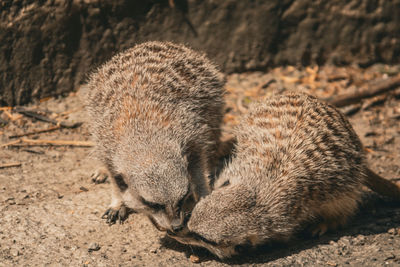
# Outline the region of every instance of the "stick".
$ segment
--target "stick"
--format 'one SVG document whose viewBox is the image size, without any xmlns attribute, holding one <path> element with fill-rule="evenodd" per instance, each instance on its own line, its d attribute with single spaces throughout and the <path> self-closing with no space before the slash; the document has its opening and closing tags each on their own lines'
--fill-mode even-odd
<svg viewBox="0 0 400 267">
<path fill-rule="evenodd" d="M 62 117 L 67 115 L 78 111 L 82 109 L 81 107 L 78 108 L 62 112 L 57 115 L 57 117 Z"/>
<path fill-rule="evenodd" d="M 0 169 L 4 168 L 15 167 L 20 167 L 22 164 L 20 162 L 16 162 L 14 163 L 10 163 L 0 164 Z"/>
<path fill-rule="evenodd" d="M 58 125 L 56 126 L 54 126 L 47 129 L 36 130 L 29 132 L 28 132 L 21 134 L 9 136 L 9 138 L 18 138 L 20 137 L 32 135 L 40 133 L 48 132 L 56 130 L 62 128 Z"/>
<path fill-rule="evenodd" d="M 6 114 L 8 118 L 12 121 L 14 121 L 19 119 L 23 116 L 19 115 L 15 115 L 15 116 L 10 113 L 6 108 L 4 111 L 3 109 L 4 114 Z"/>
<path fill-rule="evenodd" d="M 367 88 L 355 93 L 344 94 L 337 97 L 333 99 L 332 98 L 324 99 L 328 102 L 338 107 L 341 107 L 358 102 L 365 98 L 369 98 L 389 91 L 394 89 L 400 86 L 400 75 L 396 76 L 388 79 L 386 79 L 375 81 L 369 84 Z"/>
<path fill-rule="evenodd" d="M 1 144 L 0 147 L 3 147 L 12 146 L 21 142 L 20 138 L 19 140 L 12 141 L 4 144 Z"/>
<path fill-rule="evenodd" d="M 70 123 L 71 122 L 60 121 L 62 122 L 50 118 L 40 114 L 38 111 L 32 110 L 28 110 L 22 107 L 17 107 L 16 106 L 15 111 L 26 116 L 35 118 L 35 119 L 51 123 L 56 125 L 60 125 L 61 127 L 68 128 L 75 128 L 80 126 L 81 124 L 82 126 L 82 122 Z"/>
<path fill-rule="evenodd" d="M 47 145 L 64 146 L 64 145 L 68 146 L 72 146 L 89 147 L 94 146 L 94 143 L 89 141 L 84 141 L 64 140 L 48 140 L 32 139 L 22 138 L 21 141 L 28 144 L 22 144 L 25 145 L 29 146 L 32 145 Z"/>
</svg>

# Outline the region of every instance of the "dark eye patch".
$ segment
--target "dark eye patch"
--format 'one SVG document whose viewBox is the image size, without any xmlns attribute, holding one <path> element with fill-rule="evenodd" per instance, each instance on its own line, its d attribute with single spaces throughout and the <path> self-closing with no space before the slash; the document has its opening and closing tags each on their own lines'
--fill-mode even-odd
<svg viewBox="0 0 400 267">
<path fill-rule="evenodd" d="M 213 246 L 219 245 L 216 242 L 209 240 L 196 233 L 193 232 L 189 232 L 188 236 L 189 236 L 195 239 L 200 240 L 208 244 L 215 245 Z"/>
<path fill-rule="evenodd" d="M 165 210 L 165 205 L 161 204 L 148 201 L 143 198 L 141 198 L 141 202 L 145 205 L 152 209 L 156 211 Z"/>
</svg>

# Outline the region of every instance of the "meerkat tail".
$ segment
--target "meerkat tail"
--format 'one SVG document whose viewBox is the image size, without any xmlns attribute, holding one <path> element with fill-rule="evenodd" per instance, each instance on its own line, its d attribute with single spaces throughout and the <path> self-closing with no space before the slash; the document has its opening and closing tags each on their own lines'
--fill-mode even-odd
<svg viewBox="0 0 400 267">
<path fill-rule="evenodd" d="M 367 186 L 372 190 L 384 196 L 390 197 L 392 199 L 396 201 L 400 201 L 400 184 L 398 183 L 393 182 L 382 177 L 377 174 L 371 170 L 367 168 L 366 177 L 366 186 Z"/>
</svg>

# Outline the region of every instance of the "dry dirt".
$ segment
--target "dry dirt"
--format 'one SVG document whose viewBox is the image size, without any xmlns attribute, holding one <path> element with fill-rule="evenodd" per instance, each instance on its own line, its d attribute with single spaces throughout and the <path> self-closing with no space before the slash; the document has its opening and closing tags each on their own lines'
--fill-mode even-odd
<svg viewBox="0 0 400 267">
<path fill-rule="evenodd" d="M 0 266 L 42 266 L 46 265 L 91 266 L 222 266 L 233 265 L 270 266 L 341 266 L 349 265 L 380 266 L 400 266 L 400 205 L 381 198 L 373 194 L 367 194 L 359 212 L 347 228 L 314 239 L 300 237 L 290 244 L 265 246 L 225 262 L 221 262 L 204 250 L 184 246 L 164 237 L 163 233 L 157 231 L 143 215 L 132 213 L 125 223 L 109 226 L 100 218 L 110 201 L 110 183 L 93 184 L 89 176 L 99 166 L 89 157 L 90 147 L 56 146 L 27 146 L 26 142 L 0 147 L 0 165 L 16 162 L 22 166 L 0 168 Z M 274 69 L 267 73 L 230 74 L 227 85 L 227 114 L 224 121 L 224 129 L 226 133 L 236 124 L 238 115 L 246 111 L 247 104 L 259 98 L 266 98 L 273 92 L 288 90 L 299 90 L 308 92 L 324 98 L 366 86 L 369 81 L 389 77 L 399 72 L 399 67 L 378 65 L 367 69 L 330 67 L 297 69 L 292 67 Z M 343 109 L 349 116 L 351 122 L 365 144 L 372 169 L 388 178 L 400 177 L 399 151 L 400 147 L 400 95 L 398 91 L 380 96 Z M 66 98 L 46 99 L 29 107 L 47 111 L 46 116 L 64 120 L 85 122 L 85 116 L 77 91 Z M 0 113 L 0 145 L 19 139 L 9 136 L 50 127 L 48 123 L 37 121 L 9 110 Z M 30 139 L 65 140 L 88 140 L 89 136 L 84 123 L 74 130 L 65 128 L 25 137 Z M 201 263 L 195 264 L 188 259 L 191 254 L 199 255 Z"/>
</svg>

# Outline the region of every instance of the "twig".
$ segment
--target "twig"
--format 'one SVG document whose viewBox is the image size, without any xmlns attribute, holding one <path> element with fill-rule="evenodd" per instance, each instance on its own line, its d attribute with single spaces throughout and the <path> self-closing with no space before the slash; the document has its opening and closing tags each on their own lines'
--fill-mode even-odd
<svg viewBox="0 0 400 267">
<path fill-rule="evenodd" d="M 369 84 L 366 89 L 360 91 L 355 93 L 339 95 L 338 97 L 325 99 L 328 102 L 338 107 L 341 107 L 358 102 L 365 98 L 369 98 L 389 91 L 394 89 L 400 86 L 400 75 L 388 79 L 379 80 Z"/>
<path fill-rule="evenodd" d="M 3 147 L 12 146 L 21 142 L 21 140 L 19 139 L 14 141 L 13 141 L 3 144 L 0 145 L 0 147 Z"/>
<path fill-rule="evenodd" d="M 39 111 L 32 110 L 28 110 L 22 107 L 17 107 L 16 106 L 15 111 L 26 116 L 35 118 L 35 119 L 51 123 L 56 125 L 60 125 L 61 127 L 68 128 L 75 128 L 80 126 L 81 124 L 82 126 L 82 122 L 70 123 L 71 122 L 59 121 L 55 120 L 45 116 L 39 113 Z"/>
<path fill-rule="evenodd" d="M 80 108 L 77 108 L 70 110 L 65 111 L 58 114 L 57 113 L 57 117 L 62 117 L 78 111 L 82 109 L 82 107 L 78 107 Z"/>
<path fill-rule="evenodd" d="M 46 140 L 34 139 L 22 138 L 11 142 L 0 145 L 0 147 L 15 146 L 21 146 L 19 147 L 28 146 L 42 146 L 40 145 L 47 146 L 73 146 L 86 147 L 90 147 L 94 146 L 94 143 L 89 141 L 84 141 L 64 140 Z"/>
<path fill-rule="evenodd" d="M 36 154 L 45 154 L 45 152 L 43 151 L 30 149 L 28 148 L 26 149 L 22 149 L 22 151 L 23 151 Z"/>
<path fill-rule="evenodd" d="M 94 143 L 89 141 L 84 141 L 64 140 L 48 140 L 32 139 L 22 138 L 21 141 L 28 144 L 22 144 L 25 145 L 29 146 L 32 145 L 47 145 L 62 146 L 66 145 L 67 146 L 72 146 L 89 147 L 94 146 Z"/>
<path fill-rule="evenodd" d="M 9 138 L 18 138 L 20 137 L 32 135 L 40 133 L 48 132 L 56 130 L 62 128 L 58 125 L 56 126 L 54 126 L 47 129 L 36 130 L 29 132 L 28 132 L 21 134 L 9 136 Z"/>
<path fill-rule="evenodd" d="M 15 167 L 20 167 L 22 164 L 19 162 L 13 162 L 15 163 L 10 163 L 0 164 L 0 169 L 4 168 Z"/>
<path fill-rule="evenodd" d="M 16 116 L 17 115 L 13 115 L 6 109 L 2 111 L 5 113 L 3 114 L 6 114 L 8 118 L 12 121 L 14 121 L 19 119 L 23 116 L 20 115 Z"/>
</svg>

